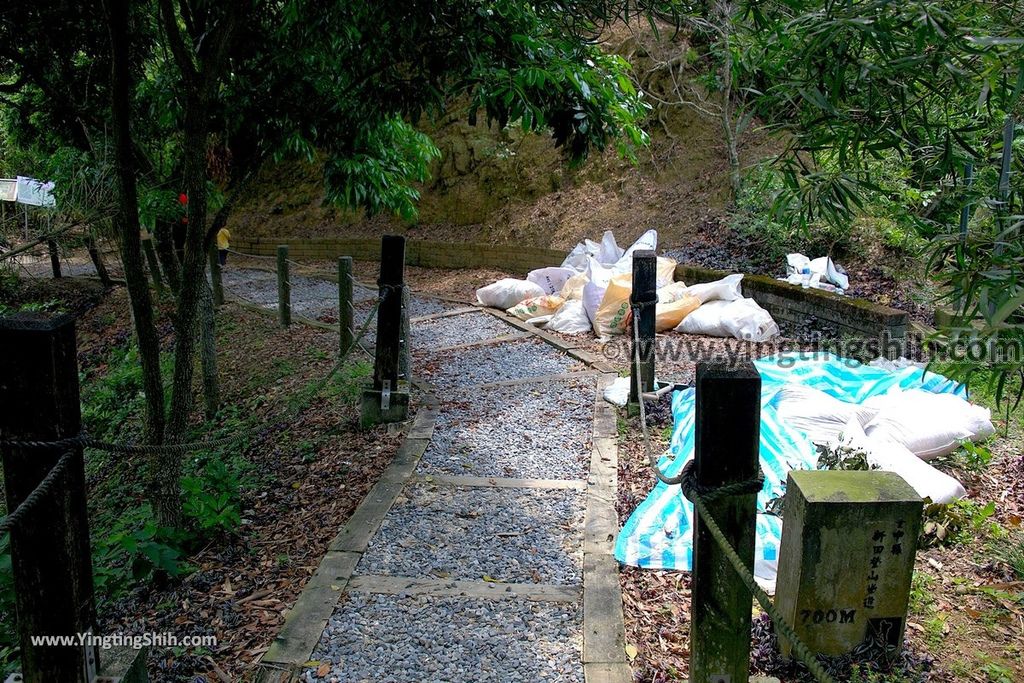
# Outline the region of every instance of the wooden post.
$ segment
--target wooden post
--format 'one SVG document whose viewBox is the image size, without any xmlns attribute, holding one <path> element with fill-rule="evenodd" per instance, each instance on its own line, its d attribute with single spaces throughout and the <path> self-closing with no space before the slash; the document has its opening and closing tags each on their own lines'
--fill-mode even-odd
<svg viewBox="0 0 1024 683">
<path fill-rule="evenodd" d="M 211 244 L 208 255 L 210 272 L 213 301 L 214 306 L 221 306 L 224 302 L 224 294 L 222 280 L 222 276 L 218 249 L 216 244 Z"/>
<path fill-rule="evenodd" d="M 749 664 L 752 597 L 699 517 L 695 515 L 692 589 L 690 683 L 746 683 L 749 675 Z M 699 486 L 709 488 L 755 478 L 759 471 L 760 377 L 750 362 L 744 362 L 733 368 L 723 364 L 699 364 L 696 379 L 695 475 Z M 708 509 L 746 566 L 753 571 L 756 516 L 756 494 L 730 496 L 707 504 Z"/>
<path fill-rule="evenodd" d="M 58 248 L 57 244 L 55 240 L 49 239 L 47 243 L 51 265 L 53 276 L 56 280 L 62 277 Z"/>
<path fill-rule="evenodd" d="M 163 295 L 164 291 L 164 287 L 156 252 L 153 243 L 152 238 L 148 236 L 142 239 L 142 244 L 148 265 L 153 283 L 158 295 Z"/>
<path fill-rule="evenodd" d="M 104 264 L 96 241 L 94 237 L 90 235 L 87 238 L 87 250 L 99 278 L 104 287 L 109 287 L 112 283 Z"/>
<path fill-rule="evenodd" d="M 73 636 L 93 629 L 95 616 L 82 449 L 74 446 L 72 462 L 57 481 L 57 485 L 11 532 L 11 550 L 23 679 L 26 683 L 85 682 L 89 660 L 95 672 L 96 654 L 95 647 L 35 645 L 31 642 L 32 635 Z M 0 391 L 0 433 L 3 439 L 47 441 L 77 436 L 81 428 L 77 355 L 74 318 L 68 315 L 52 318 L 39 314 L 22 314 L 0 319 Z M 23 449 L 5 446 L 2 460 L 8 511 L 12 511 L 34 490 L 67 449 Z"/>
<path fill-rule="evenodd" d="M 640 342 L 640 364 L 636 363 L 632 333 L 630 339 L 631 385 L 629 403 L 634 406 L 638 405 L 640 394 L 655 390 L 655 309 L 654 304 L 657 300 L 656 285 L 656 256 L 653 250 L 638 250 L 633 254 L 632 263 L 633 268 L 630 304 L 650 304 L 641 308 L 639 316 L 633 319 L 632 324 L 638 326 Z"/>
<path fill-rule="evenodd" d="M 289 276 L 288 250 L 288 245 L 279 245 L 277 248 L 277 273 L 279 321 L 282 327 L 289 327 L 291 320 L 290 294 L 291 290 Z"/>
<path fill-rule="evenodd" d="M 361 417 L 362 426 L 367 427 L 380 423 L 404 421 L 408 415 L 409 394 L 406 388 L 398 389 L 402 302 L 401 288 L 404 283 L 405 237 L 385 234 L 382 239 L 382 249 L 379 281 L 381 301 L 377 313 L 377 328 L 373 385 L 363 395 Z"/>
<path fill-rule="evenodd" d="M 352 258 L 348 256 L 341 256 L 338 260 L 338 303 L 340 336 L 339 357 L 345 355 L 354 343 L 354 329 L 353 284 L 352 275 L 353 269 Z"/>
<path fill-rule="evenodd" d="M 400 288 L 404 282 L 405 237 L 385 234 L 382 238 L 382 246 L 380 272 L 380 294 L 382 298 L 377 315 L 377 333 L 375 347 L 374 389 L 380 390 L 387 386 L 391 391 L 397 388 L 402 305 Z"/>
</svg>

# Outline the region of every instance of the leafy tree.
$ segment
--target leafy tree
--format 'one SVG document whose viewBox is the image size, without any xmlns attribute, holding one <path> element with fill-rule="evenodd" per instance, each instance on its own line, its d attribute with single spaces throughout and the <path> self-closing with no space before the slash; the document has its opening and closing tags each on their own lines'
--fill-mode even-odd
<svg viewBox="0 0 1024 683">
<path fill-rule="evenodd" d="M 482 113 L 489 122 L 549 133 L 575 164 L 613 139 L 626 156 L 647 140 L 640 125 L 647 108 L 631 83 L 625 61 L 601 51 L 595 39 L 610 22 L 653 11 L 672 12 L 672 2 L 465 0 L 342 2 L 335 0 L 223 3 L 206 0 L 106 0 L 104 18 L 82 7 L 67 11 L 64 3 L 21 4 L 0 26 L 0 44 L 13 46 L 0 54 L 0 78 L 7 107 L 19 112 L 20 140 L 47 152 L 68 145 L 89 153 L 95 165 L 107 163 L 106 149 L 112 148 L 119 198 L 116 222 L 145 377 L 149 441 L 180 442 L 192 411 L 192 388 L 200 315 L 206 295 L 206 251 L 246 183 L 267 159 L 324 154 L 327 197 L 350 206 L 414 217 L 417 194 L 413 187 L 439 151 L 414 125 L 421 116 L 439 114 L 456 97 L 470 100 L 472 120 Z M 165 215 L 177 190 L 188 193 L 188 228 L 180 259 L 173 249 L 166 221 L 157 221 L 156 233 L 162 264 L 170 272 L 175 294 L 175 361 L 169 406 L 163 404 L 151 300 L 139 257 L 139 213 Z M 179 456 L 155 457 L 150 464 L 150 490 L 160 523 L 173 527 L 181 523 Z M 67 78 L 83 91 L 70 97 L 48 95 Z M 43 67 L 47 56 L 58 55 L 60 77 Z M 112 140 L 105 140 L 108 117 Z"/>
</svg>

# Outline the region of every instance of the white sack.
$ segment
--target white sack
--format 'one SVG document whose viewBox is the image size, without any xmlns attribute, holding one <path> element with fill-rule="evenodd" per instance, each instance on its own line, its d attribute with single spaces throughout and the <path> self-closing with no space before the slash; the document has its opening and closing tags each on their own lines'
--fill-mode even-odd
<svg viewBox="0 0 1024 683">
<path fill-rule="evenodd" d="M 658 304 L 666 304 L 674 302 L 680 299 L 686 292 L 687 287 L 684 282 L 680 281 L 666 285 L 657 289 Z"/>
<path fill-rule="evenodd" d="M 881 470 L 898 473 L 922 498 L 928 498 L 935 503 L 947 504 L 966 495 L 966 491 L 960 482 L 953 477 L 939 470 L 920 459 L 903 445 L 884 438 L 867 436 L 858 421 L 854 419 L 844 428 L 841 443 L 850 447 L 866 451 L 868 463 Z"/>
<path fill-rule="evenodd" d="M 756 342 L 764 342 L 779 335 L 779 328 L 768 312 L 763 309 L 752 299 L 741 299 L 733 301 L 714 300 L 706 303 L 687 315 L 675 329 L 680 332 L 721 337 L 733 337 L 737 339 Z M 686 294 L 692 294 L 693 287 L 689 287 Z"/>
<path fill-rule="evenodd" d="M 547 322 L 546 329 L 567 334 L 579 334 L 591 331 L 591 324 L 584 307 L 582 300 L 568 300 Z"/>
<path fill-rule="evenodd" d="M 586 273 L 588 280 L 584 286 L 582 298 L 588 318 L 593 322 L 596 318 L 596 314 L 604 297 L 605 292 L 612 277 L 616 274 L 613 269 L 605 267 L 594 259 L 589 258 Z"/>
<path fill-rule="evenodd" d="M 527 276 L 526 280 L 538 285 L 544 289 L 544 294 L 559 294 L 569 278 L 577 273 L 572 268 L 556 267 L 547 267 L 530 271 Z"/>
<path fill-rule="evenodd" d="M 725 307 L 729 305 L 729 301 L 712 301 L 703 304 L 694 311 L 689 313 L 675 329 L 675 331 L 691 334 L 705 335 L 719 337 L 727 337 L 731 334 L 725 329 L 722 318 Z"/>
<path fill-rule="evenodd" d="M 532 297 L 524 300 L 506 310 L 507 313 L 521 320 L 528 321 L 539 317 L 552 315 L 566 302 L 562 297 L 555 295 L 545 295 L 538 297 Z"/>
<path fill-rule="evenodd" d="M 741 288 L 742 274 L 731 274 L 719 280 L 711 282 L 692 285 L 686 289 L 686 293 L 693 295 L 703 303 L 714 301 L 731 301 L 743 299 Z"/>
<path fill-rule="evenodd" d="M 816 444 L 827 444 L 837 440 L 851 420 L 855 420 L 861 429 L 877 414 L 877 410 L 860 404 L 844 402 L 820 390 L 797 383 L 791 383 L 783 386 L 771 400 L 780 419 L 805 434 Z"/>
<path fill-rule="evenodd" d="M 625 406 L 629 399 L 630 387 L 630 377 L 618 377 L 607 386 L 603 393 L 603 398 L 608 402 L 618 406 Z"/>
<path fill-rule="evenodd" d="M 827 256 L 820 257 L 812 260 L 800 253 L 792 253 L 787 255 L 787 276 L 785 280 L 791 284 L 833 291 L 837 290 L 846 290 L 849 286 L 849 279 L 844 269 Z"/>
<path fill-rule="evenodd" d="M 658 241 L 658 234 L 656 230 L 650 229 L 638 238 L 623 254 L 619 260 L 619 264 L 623 261 L 629 261 L 632 257 L 633 253 L 638 250 L 656 250 Z"/>
<path fill-rule="evenodd" d="M 981 440 L 994 433 L 989 410 L 951 394 L 938 394 L 918 389 L 904 391 L 895 391 L 868 399 L 865 404 L 878 410 L 878 414 L 865 426 L 867 437 L 889 440 L 902 445 L 922 459 L 927 460 L 953 452 L 963 440 Z"/>
<path fill-rule="evenodd" d="M 519 280 L 511 278 L 505 278 L 477 290 L 476 294 L 477 300 L 481 305 L 505 310 L 516 305 L 525 299 L 544 295 L 544 290 L 537 284 L 523 280 Z"/>
<path fill-rule="evenodd" d="M 780 331 L 778 326 L 768 312 L 759 306 L 753 298 L 747 298 L 730 302 L 724 309 L 723 322 L 728 333 L 736 339 L 754 342 L 765 342 L 779 335 Z"/>
<path fill-rule="evenodd" d="M 588 259 L 593 258 L 602 264 L 610 266 L 618 262 L 622 257 L 624 252 L 617 244 L 612 231 L 605 231 L 600 243 L 587 239 L 576 245 L 562 262 L 561 267 L 570 268 L 575 272 L 582 272 L 586 270 L 588 263 Z"/>
<path fill-rule="evenodd" d="M 563 298 L 569 300 L 571 299 L 582 300 L 584 287 L 589 280 L 587 271 L 571 276 L 565 283 L 560 293 Z"/>
<path fill-rule="evenodd" d="M 569 268 L 577 272 L 582 272 L 586 269 L 588 257 L 586 245 L 582 243 L 578 243 L 569 253 L 563 261 L 560 267 Z"/>
</svg>

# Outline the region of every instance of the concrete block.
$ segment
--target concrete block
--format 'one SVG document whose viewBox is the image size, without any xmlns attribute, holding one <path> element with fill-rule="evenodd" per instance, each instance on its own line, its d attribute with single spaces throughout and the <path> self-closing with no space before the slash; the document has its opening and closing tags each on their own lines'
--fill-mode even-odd
<svg viewBox="0 0 1024 683">
<path fill-rule="evenodd" d="M 785 504 L 783 533 L 775 601 L 784 618 L 793 625 L 799 638 L 814 652 L 832 656 L 847 654 L 869 638 L 879 638 L 896 649 L 902 645 L 923 502 L 916 492 L 896 473 L 878 471 L 792 471 L 789 476 Z M 791 644 L 780 639 L 783 655 L 790 656 Z"/>
<path fill-rule="evenodd" d="M 391 391 L 389 397 L 389 404 L 387 408 L 382 408 L 382 390 L 367 388 L 362 395 L 360 419 L 361 427 L 365 429 L 380 424 L 402 422 L 408 419 L 410 395 L 407 391 Z"/>
</svg>

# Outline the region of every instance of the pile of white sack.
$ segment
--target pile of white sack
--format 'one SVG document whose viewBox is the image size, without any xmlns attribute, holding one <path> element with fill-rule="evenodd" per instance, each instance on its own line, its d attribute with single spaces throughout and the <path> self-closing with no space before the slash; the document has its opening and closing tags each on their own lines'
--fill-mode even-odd
<svg viewBox="0 0 1024 683">
<path fill-rule="evenodd" d="M 894 389 L 885 394 L 872 397 L 859 404 L 841 401 L 817 389 L 793 383 L 788 384 L 775 395 L 772 402 L 780 419 L 808 436 L 812 442 L 834 448 L 842 446 L 865 452 L 870 465 L 879 469 L 899 473 L 920 495 L 938 503 L 948 503 L 965 496 L 965 490 L 958 480 L 930 465 L 927 461 L 953 452 L 965 441 L 981 441 L 995 432 L 988 409 L 971 403 L 957 395 L 917 389 L 904 390 Z"/>
<path fill-rule="evenodd" d="M 626 332 L 631 318 L 629 301 L 632 285 L 632 255 L 638 250 L 656 250 L 658 237 L 656 230 L 649 230 L 627 249 L 619 248 L 611 231 L 606 231 L 600 243 L 586 240 L 575 247 L 560 266 L 532 270 L 524 280 L 506 278 L 477 290 L 477 300 L 481 305 L 503 309 L 516 317 L 549 330 L 569 334 L 580 334 L 592 331 L 601 339 Z M 730 275 L 718 281 L 688 286 L 674 280 L 676 261 L 658 256 L 656 271 L 657 283 L 656 328 L 659 333 L 671 330 L 758 342 L 766 341 L 778 335 L 779 329 L 772 317 L 752 299 L 743 297 L 741 290 L 742 274 Z"/>
<path fill-rule="evenodd" d="M 807 288 L 815 288 L 842 294 L 849 288 L 849 279 L 845 270 L 839 265 L 834 263 L 830 257 L 824 256 L 812 260 L 800 253 L 792 253 L 787 255 L 787 276 L 781 280 Z"/>
</svg>

